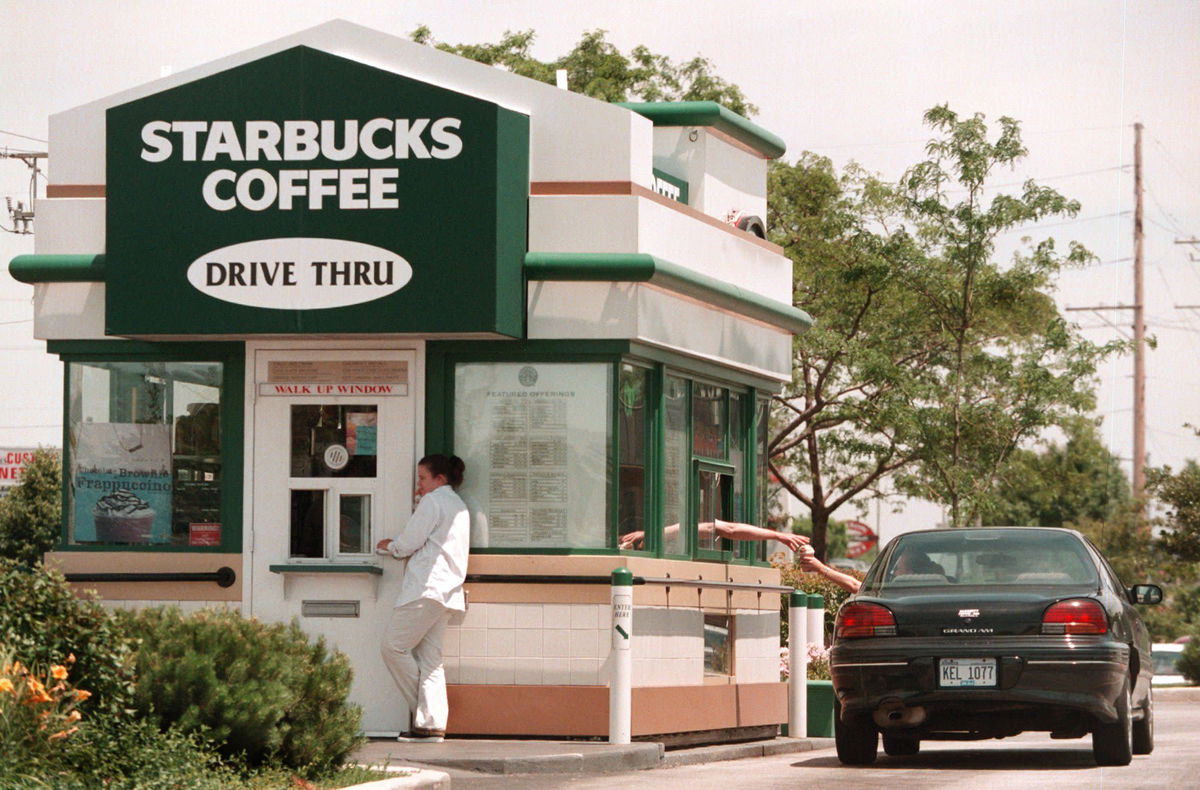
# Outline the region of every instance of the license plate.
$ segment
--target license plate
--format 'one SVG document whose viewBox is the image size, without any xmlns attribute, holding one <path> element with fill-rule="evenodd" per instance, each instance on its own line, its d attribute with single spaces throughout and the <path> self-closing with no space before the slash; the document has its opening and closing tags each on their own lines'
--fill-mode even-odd
<svg viewBox="0 0 1200 790">
<path fill-rule="evenodd" d="M 992 658 L 959 658 L 955 659 L 945 658 L 939 660 L 939 686 L 944 687 L 966 688 L 971 687 L 993 687 L 997 686 L 996 659 Z"/>
</svg>

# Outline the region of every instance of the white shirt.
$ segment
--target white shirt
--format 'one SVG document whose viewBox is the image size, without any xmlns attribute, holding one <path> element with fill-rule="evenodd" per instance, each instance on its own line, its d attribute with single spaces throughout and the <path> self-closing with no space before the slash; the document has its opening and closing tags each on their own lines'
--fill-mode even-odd
<svg viewBox="0 0 1200 790">
<path fill-rule="evenodd" d="M 402 532 L 389 546 L 390 554 L 397 559 L 409 557 L 396 607 L 425 597 L 438 602 L 450 610 L 465 611 L 466 605 L 462 586 L 465 580 L 469 553 L 470 519 L 468 510 L 462 500 L 450 485 L 443 485 L 424 495 Z"/>
</svg>

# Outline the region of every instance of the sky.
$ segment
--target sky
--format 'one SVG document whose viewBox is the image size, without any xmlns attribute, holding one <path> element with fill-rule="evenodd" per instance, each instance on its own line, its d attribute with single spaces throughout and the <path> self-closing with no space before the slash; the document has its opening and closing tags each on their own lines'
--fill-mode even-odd
<svg viewBox="0 0 1200 790">
<path fill-rule="evenodd" d="M 1025 235 L 1079 241 L 1097 255 L 1098 265 L 1062 276 L 1057 295 L 1063 307 L 1132 304 L 1133 123 L 1144 123 L 1146 309 L 1149 331 L 1158 344 L 1147 356 L 1148 462 L 1177 465 L 1200 456 L 1200 441 L 1185 425 L 1200 424 L 1200 264 L 1200 246 L 1177 243 L 1200 232 L 1200 0 L 1007 0 L 1003 3 L 918 0 L 746 2 L 657 0 L 422 2 L 193 0 L 0 0 L 0 150 L 44 150 L 49 115 L 339 17 L 398 36 L 427 24 L 437 39 L 452 43 L 494 42 L 509 30 L 536 30 L 535 56 L 549 60 L 567 52 L 586 30 L 602 29 L 623 52 L 639 44 L 677 60 L 706 56 L 719 76 L 740 86 L 759 112 L 753 120 L 787 141 L 789 162 L 806 149 L 893 179 L 921 158 L 929 133 L 920 120 L 925 109 L 944 102 L 960 114 L 1019 119 L 1030 154 L 1014 171 L 997 174 L 998 189 L 1032 178 L 1082 202 L 1079 216 L 1008 234 L 999 250 L 1006 258 Z M 0 447 L 61 444 L 61 366 L 32 336 L 32 287 L 11 280 L 6 262 L 33 249 L 32 237 L 0 233 Z M 1105 441 L 1124 460 L 1132 455 L 1132 359 L 1125 356 L 1105 364 L 1098 378 L 1098 409 Z M 1088 338 L 1101 343 L 1129 332 L 1130 310 L 1068 313 Z M 30 174 L 20 161 L 0 159 L 0 196 L 26 201 Z"/>
</svg>

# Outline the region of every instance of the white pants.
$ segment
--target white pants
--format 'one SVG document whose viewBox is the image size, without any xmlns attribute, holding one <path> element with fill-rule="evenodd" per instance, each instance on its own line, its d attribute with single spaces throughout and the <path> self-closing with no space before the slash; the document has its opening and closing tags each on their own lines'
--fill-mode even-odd
<svg viewBox="0 0 1200 790">
<path fill-rule="evenodd" d="M 445 730 L 448 717 L 448 706 L 442 657 L 442 643 L 450 611 L 436 601 L 423 598 L 394 608 L 381 648 L 382 657 L 408 707 L 412 727 L 422 729 Z M 403 721 L 401 728 L 404 733 L 410 731 L 409 721 Z"/>
</svg>

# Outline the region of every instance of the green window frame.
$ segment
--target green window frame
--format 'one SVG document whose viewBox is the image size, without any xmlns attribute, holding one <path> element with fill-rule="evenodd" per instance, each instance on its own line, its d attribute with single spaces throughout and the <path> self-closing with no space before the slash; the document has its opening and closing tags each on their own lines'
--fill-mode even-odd
<svg viewBox="0 0 1200 790">
<path fill-rule="evenodd" d="M 48 351 L 59 356 L 64 365 L 63 388 L 62 521 L 56 552 L 129 552 L 242 553 L 244 453 L 244 346 L 239 343 L 158 343 L 139 341 L 105 341 L 49 341 Z M 120 364 L 118 363 L 218 363 L 223 367 L 219 391 L 219 474 L 220 486 L 218 496 L 220 539 L 218 545 L 187 545 L 168 543 L 71 543 L 69 533 L 72 504 L 69 489 L 72 465 L 71 449 L 72 365 Z M 172 468 L 173 479 L 179 472 Z"/>
<path fill-rule="evenodd" d="M 757 524 L 761 521 L 759 490 L 758 406 L 772 383 L 668 352 L 625 341 L 507 341 L 503 343 L 472 341 L 431 341 L 426 348 L 426 424 L 424 453 L 454 453 L 455 370 L 458 364 L 482 362 L 571 363 L 601 362 L 611 366 L 610 432 L 605 484 L 609 503 L 603 547 L 472 547 L 473 554 L 604 555 L 608 554 L 765 565 L 768 554 L 762 541 L 725 541 L 718 549 L 701 548 L 697 533 L 698 495 L 696 469 L 718 470 L 730 480 L 726 506 L 729 520 Z M 644 449 L 644 487 L 639 497 L 644 529 L 639 545 L 622 548 L 622 502 L 621 465 L 630 455 L 622 445 L 622 406 L 622 377 L 635 370 L 645 375 L 645 423 L 640 434 Z M 721 452 L 716 456 L 696 454 L 693 394 L 697 386 L 723 389 L 719 410 Z M 662 530 L 678 522 L 684 540 L 673 544 Z M 667 474 L 673 467 L 680 474 L 675 486 L 668 485 Z M 674 416 L 668 417 L 670 393 L 677 393 Z M 732 399 L 737 398 L 741 408 L 734 409 Z M 735 457 L 740 449 L 740 470 Z M 732 495 L 740 487 L 740 499 Z"/>
</svg>

